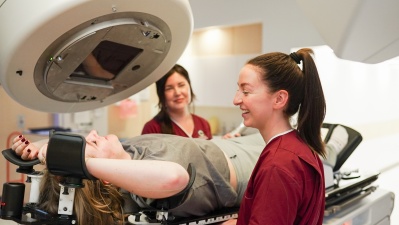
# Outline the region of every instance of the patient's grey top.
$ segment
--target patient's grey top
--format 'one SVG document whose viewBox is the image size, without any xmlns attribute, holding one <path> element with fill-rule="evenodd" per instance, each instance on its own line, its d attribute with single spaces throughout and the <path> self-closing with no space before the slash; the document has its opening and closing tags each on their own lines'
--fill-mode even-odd
<svg viewBox="0 0 399 225">
<path fill-rule="evenodd" d="M 187 138 L 174 135 L 162 134 L 146 134 L 130 139 L 123 142 L 123 146 L 131 155 L 133 160 L 152 160 L 173 161 L 187 168 L 189 163 L 194 164 L 196 171 L 196 175 L 194 183 L 189 191 L 188 196 L 183 203 L 170 211 L 176 216 L 188 217 L 189 216 L 200 216 L 205 215 L 215 210 L 227 207 L 238 206 L 239 202 L 237 193 L 229 184 L 230 173 L 226 159 L 220 147 L 226 147 L 230 150 L 226 154 L 230 156 L 236 152 L 242 151 L 244 145 L 239 146 L 231 143 L 236 139 L 221 140 L 214 141 Z M 239 169 L 232 158 L 233 165 L 236 170 L 247 170 L 243 174 L 250 174 L 258 157 L 251 157 L 256 159 L 243 164 L 249 165 Z M 253 151 L 255 155 L 259 155 L 264 146 L 254 146 L 248 148 Z M 238 177 L 238 183 L 246 185 L 250 176 Z"/>
<path fill-rule="evenodd" d="M 237 201 L 237 206 L 241 201 L 247 186 L 249 178 L 258 159 L 260 154 L 265 146 L 265 143 L 260 133 L 255 133 L 250 135 L 228 139 L 217 139 L 215 138 L 211 140 L 214 143 L 229 157 L 235 170 L 237 179 L 237 192 L 238 196 Z"/>
</svg>

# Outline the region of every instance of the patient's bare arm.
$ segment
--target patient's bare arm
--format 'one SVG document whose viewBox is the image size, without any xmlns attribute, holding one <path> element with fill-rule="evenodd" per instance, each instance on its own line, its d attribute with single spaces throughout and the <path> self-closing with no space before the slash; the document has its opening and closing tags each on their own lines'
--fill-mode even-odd
<svg viewBox="0 0 399 225">
<path fill-rule="evenodd" d="M 98 62 L 95 57 L 91 54 L 89 54 L 85 60 L 83 62 L 83 66 L 87 73 L 92 76 L 105 79 L 112 79 L 116 76 L 104 69 L 103 68 Z"/>
<path fill-rule="evenodd" d="M 228 220 L 219 224 L 220 225 L 236 225 L 237 221 L 236 219 L 230 219 L 232 220 Z"/>
<path fill-rule="evenodd" d="M 86 161 L 86 166 L 91 174 L 97 178 L 105 180 L 130 192 L 143 197 L 156 199 L 170 197 L 182 191 L 187 185 L 189 180 L 189 176 L 185 168 L 178 164 L 173 162 L 167 161 L 143 160 L 119 159 L 91 158 Z"/>
<path fill-rule="evenodd" d="M 85 156 L 86 158 L 86 166 L 90 174 L 97 178 L 111 183 L 137 195 L 148 198 L 164 198 L 172 196 L 183 190 L 187 185 L 189 181 L 189 175 L 185 168 L 176 163 L 168 161 L 142 160 L 132 160 L 130 155 L 124 150 L 121 143 L 115 135 L 100 136 L 93 130 L 86 138 Z M 26 143 L 26 138 L 23 142 L 23 136 L 14 139 L 12 148 L 18 155 L 25 156 L 21 159 L 27 160 L 37 158 L 38 156 L 45 158 L 48 140 L 32 143 Z"/>
<path fill-rule="evenodd" d="M 180 192 L 187 186 L 189 179 L 188 171 L 180 165 L 176 163 L 167 161 L 143 160 L 132 160 L 130 155 L 124 149 L 118 138 L 114 135 L 100 136 L 93 130 L 86 138 L 86 166 L 90 174 L 100 179 L 102 179 L 137 195 L 148 198 L 163 198 L 172 196 Z"/>
</svg>

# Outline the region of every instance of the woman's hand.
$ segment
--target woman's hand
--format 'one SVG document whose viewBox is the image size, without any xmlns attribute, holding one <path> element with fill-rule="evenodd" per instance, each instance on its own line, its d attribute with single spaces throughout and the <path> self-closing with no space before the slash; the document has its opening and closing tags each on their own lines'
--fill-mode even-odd
<svg viewBox="0 0 399 225">
<path fill-rule="evenodd" d="M 21 159 L 26 160 L 31 160 L 36 159 L 39 152 L 39 148 L 32 143 L 26 138 L 22 135 L 18 135 L 20 136 L 14 138 L 12 142 L 13 143 L 11 149 L 15 151 L 15 153 L 21 157 Z"/>
</svg>

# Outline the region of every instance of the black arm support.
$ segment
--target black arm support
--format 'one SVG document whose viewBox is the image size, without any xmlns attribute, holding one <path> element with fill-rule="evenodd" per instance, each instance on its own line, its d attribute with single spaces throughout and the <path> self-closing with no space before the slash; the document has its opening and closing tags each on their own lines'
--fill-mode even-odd
<svg viewBox="0 0 399 225">
<path fill-rule="evenodd" d="M 41 160 L 37 159 L 29 161 L 23 160 L 11 149 L 7 149 L 2 151 L 3 156 L 10 162 L 20 167 L 16 170 L 19 173 L 30 174 L 34 172 L 33 166 L 39 164 Z"/>
</svg>

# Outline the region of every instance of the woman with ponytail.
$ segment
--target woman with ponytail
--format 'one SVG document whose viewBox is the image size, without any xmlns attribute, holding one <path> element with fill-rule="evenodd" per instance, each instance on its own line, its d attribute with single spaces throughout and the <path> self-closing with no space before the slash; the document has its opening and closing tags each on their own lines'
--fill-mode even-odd
<svg viewBox="0 0 399 225">
<path fill-rule="evenodd" d="M 305 48 L 289 54 L 276 52 L 262 55 L 249 60 L 240 72 L 238 82 L 238 90 L 234 98 L 234 104 L 241 108 L 245 126 L 258 129 L 266 144 L 253 171 L 241 204 L 237 224 L 242 225 L 256 224 L 269 225 L 321 225 L 323 220 L 325 200 L 325 192 L 323 166 L 319 156 L 325 157 L 325 151 L 321 136 L 321 127 L 325 116 L 326 104 L 316 65 L 312 57 L 313 50 Z M 297 121 L 291 121 L 297 115 Z"/>
</svg>

